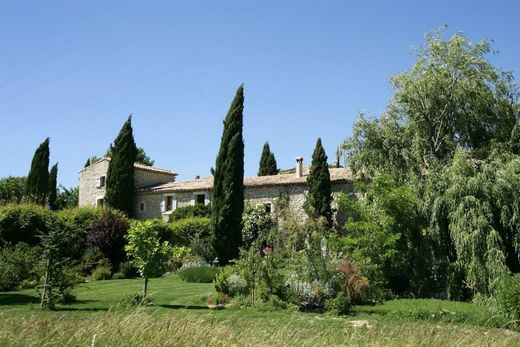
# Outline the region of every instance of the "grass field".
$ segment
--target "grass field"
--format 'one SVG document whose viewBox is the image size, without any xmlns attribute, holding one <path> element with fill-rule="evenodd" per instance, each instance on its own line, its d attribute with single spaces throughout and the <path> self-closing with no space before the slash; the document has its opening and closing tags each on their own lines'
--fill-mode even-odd
<svg viewBox="0 0 520 347">
<path fill-rule="evenodd" d="M 520 346 L 520 333 L 502 328 L 508 323 L 486 307 L 472 304 L 435 300 L 396 300 L 373 306 L 358 306 L 352 316 L 340 317 L 290 311 L 269 311 L 258 309 L 233 309 L 211 310 L 206 307 L 206 297 L 213 292 L 213 285 L 207 284 L 183 283 L 176 275 L 151 280 L 149 290 L 153 293 L 154 305 L 146 308 L 130 308 L 121 303 L 123 297 L 141 289 L 142 279 L 92 282 L 81 286 L 75 290 L 79 301 L 75 304 L 59 306 L 56 312 L 38 310 L 38 299 L 34 290 L 0 293 L 0 346 L 48 345 L 87 346 L 236 345 L 240 346 L 253 345 L 272 346 L 293 345 L 304 346 L 327 345 L 413 345 L 436 346 L 473 345 L 495 346 L 499 345 Z"/>
</svg>

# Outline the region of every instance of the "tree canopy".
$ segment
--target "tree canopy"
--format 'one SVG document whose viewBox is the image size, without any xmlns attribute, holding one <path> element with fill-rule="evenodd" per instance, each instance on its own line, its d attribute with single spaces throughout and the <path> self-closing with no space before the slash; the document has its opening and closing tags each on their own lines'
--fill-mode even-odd
<svg viewBox="0 0 520 347">
<path fill-rule="evenodd" d="M 321 142 L 321 138 L 318 138 L 315 149 L 312 156 L 312 161 L 307 181 L 309 187 L 309 191 L 307 197 L 307 212 L 312 217 L 323 217 L 326 219 L 328 227 L 332 226 L 332 212 L 331 205 L 332 199 L 331 190 L 330 175 L 328 167 L 326 154 Z"/>
<path fill-rule="evenodd" d="M 270 149 L 269 143 L 267 141 L 263 147 L 263 148 L 259 164 L 258 176 L 276 175 L 279 172 L 274 154 Z"/>
<path fill-rule="evenodd" d="M 27 196 L 29 200 L 35 203 L 43 205 L 47 203 L 47 198 L 49 186 L 49 173 L 48 169 L 49 163 L 49 138 L 46 138 L 39 146 L 36 150 L 32 160 L 31 167 L 27 179 Z"/>
</svg>

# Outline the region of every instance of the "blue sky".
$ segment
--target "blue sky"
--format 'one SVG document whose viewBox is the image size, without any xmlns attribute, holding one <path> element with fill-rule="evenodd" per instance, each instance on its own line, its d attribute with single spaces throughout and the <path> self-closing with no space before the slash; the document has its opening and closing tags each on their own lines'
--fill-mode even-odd
<svg viewBox="0 0 520 347">
<path fill-rule="evenodd" d="M 447 23 L 447 35 L 462 31 L 470 40 L 491 39 L 500 54 L 490 56 L 491 62 L 520 74 L 520 50 L 518 46 L 520 1 L 488 1 L 136 1 L 22 1 L 0 0 L 0 177 L 27 174 L 35 148 L 47 137 L 51 137 L 51 163 L 59 162 L 59 183 L 68 187 L 78 185 L 78 173 L 89 156 L 103 154 L 131 112 L 136 140 L 156 162 L 156 166 L 178 171 L 180 179 L 192 179 L 195 175 L 208 176 L 219 146 L 223 120 L 236 89 L 243 82 L 245 87 L 244 134 L 246 175 L 256 175 L 263 142 L 269 141 L 280 167 L 292 167 L 295 156 L 302 155 L 308 165 L 317 138 L 321 137 L 330 160 L 334 160 L 335 149 L 351 132 L 352 125 L 360 110 L 379 115 L 392 95 L 389 76 L 410 68 L 415 60 L 409 53 L 411 46 L 424 43 L 424 33 Z"/>
</svg>

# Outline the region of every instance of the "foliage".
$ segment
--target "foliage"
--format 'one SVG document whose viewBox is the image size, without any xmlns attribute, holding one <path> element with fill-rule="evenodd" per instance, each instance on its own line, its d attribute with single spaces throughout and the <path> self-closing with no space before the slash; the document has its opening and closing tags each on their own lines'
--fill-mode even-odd
<svg viewBox="0 0 520 347">
<path fill-rule="evenodd" d="M 0 205 L 11 203 L 22 203 L 26 195 L 26 191 L 27 177 L 22 176 L 20 177 L 8 176 L 10 177 L 0 178 Z"/>
<path fill-rule="evenodd" d="M 145 297 L 147 294 L 147 286 L 148 278 L 160 276 L 167 270 L 167 262 L 171 257 L 172 250 L 167 241 L 161 242 L 158 234 L 152 227 L 151 221 L 133 221 L 130 226 L 126 239 L 129 243 L 124 247 L 132 263 L 137 269 L 140 275 L 145 281 L 143 292 Z"/>
<path fill-rule="evenodd" d="M 268 141 L 263 145 L 263 148 L 259 164 L 258 176 L 276 175 L 279 171 L 277 167 L 277 163 L 274 154 L 270 149 Z"/>
<path fill-rule="evenodd" d="M 119 264 L 118 273 L 122 275 L 123 278 L 127 279 L 136 277 L 139 275 L 137 270 L 134 266 L 131 261 L 126 261 Z"/>
<path fill-rule="evenodd" d="M 33 247 L 26 244 L 27 243 L 20 242 L 15 245 L 5 247 L 0 249 L 0 291 L 4 291 L 16 289 L 21 287 L 23 282 L 29 280 L 34 280 L 38 279 L 38 268 L 37 268 L 39 257 L 41 250 L 37 247 Z"/>
<path fill-rule="evenodd" d="M 92 273 L 92 277 L 96 280 L 106 280 L 111 279 L 112 275 L 112 273 L 111 266 L 109 261 L 100 261 L 98 265 L 93 271 Z"/>
<path fill-rule="evenodd" d="M 202 283 L 212 283 L 215 277 L 219 270 L 218 268 L 206 264 L 206 265 L 182 267 L 181 268 L 178 273 L 180 278 L 185 282 Z"/>
<path fill-rule="evenodd" d="M 0 206 L 0 246 L 8 243 L 15 244 L 19 242 L 24 242 L 30 245 L 34 245 L 39 242 L 38 235 L 41 233 L 47 233 L 49 228 L 55 218 L 54 214 L 50 211 L 42 206 L 31 204 L 21 204 L 19 205 L 11 204 L 4 206 Z"/>
<path fill-rule="evenodd" d="M 341 281 L 340 286 L 343 293 L 345 294 L 349 301 L 349 303 L 357 304 L 361 304 L 366 302 L 368 293 L 370 286 L 369 280 L 364 276 L 361 273 L 354 265 L 347 261 L 342 261 L 337 266 L 337 270 L 341 276 Z"/>
<path fill-rule="evenodd" d="M 185 258 L 190 255 L 191 251 L 192 250 L 188 247 L 184 246 L 173 246 L 172 249 L 172 255 L 170 259 L 169 260 L 169 264 L 172 269 L 175 270 L 179 269 L 182 265 Z"/>
<path fill-rule="evenodd" d="M 318 139 L 312 157 L 312 161 L 309 174 L 307 178 L 307 182 L 309 189 L 306 202 L 306 213 L 312 218 L 324 217 L 326 219 L 328 226 L 332 226 L 332 217 L 333 217 L 331 205 L 332 200 L 330 180 L 330 176 L 327 161 L 327 157 L 319 137 Z"/>
<path fill-rule="evenodd" d="M 87 235 L 87 245 L 99 249 L 104 256 L 109 259 L 115 270 L 121 261 L 125 259 L 124 247 L 126 243 L 125 236 L 129 228 L 129 223 L 126 217 L 117 211 L 110 209 L 106 209 L 102 216 L 92 222 L 90 229 Z"/>
<path fill-rule="evenodd" d="M 249 248 L 258 240 L 261 242 L 269 243 L 270 233 L 276 226 L 275 222 L 270 214 L 263 205 L 256 206 L 246 205 L 242 219 L 243 228 L 242 232 L 243 236 L 243 243 L 245 248 Z"/>
<path fill-rule="evenodd" d="M 64 187 L 65 186 L 60 185 L 58 190 L 58 194 L 56 200 L 57 209 L 59 210 L 75 208 L 79 206 L 79 187 L 77 186 L 69 189 Z"/>
<path fill-rule="evenodd" d="M 67 229 L 69 244 L 67 247 L 66 255 L 72 259 L 76 260 L 81 258 L 87 246 L 87 236 L 90 232 L 92 223 L 102 217 L 103 213 L 102 209 L 90 207 L 82 207 L 80 208 L 76 208 L 64 209 L 56 213 L 56 217 L 60 220 Z"/>
<path fill-rule="evenodd" d="M 54 211 L 58 209 L 57 200 L 58 191 L 57 186 L 58 164 L 58 162 L 51 167 L 50 173 L 49 171 L 48 194 L 48 204 L 50 209 Z"/>
<path fill-rule="evenodd" d="M 49 174 L 48 170 L 49 160 L 49 138 L 46 138 L 44 142 L 37 148 L 33 157 L 30 170 L 27 179 L 27 183 L 26 187 L 27 191 L 27 196 L 31 202 L 42 205 L 46 205 L 49 186 Z"/>
<path fill-rule="evenodd" d="M 520 274 L 516 274 L 512 276 L 504 276 L 501 281 L 497 297 L 497 302 L 501 312 L 511 319 L 516 326 L 520 325 Z"/>
<path fill-rule="evenodd" d="M 227 266 L 221 269 L 216 275 L 214 281 L 215 290 L 220 293 L 233 297 L 240 295 L 248 295 L 248 289 L 247 284 L 244 278 L 240 276 L 239 271 L 237 267 L 231 266 Z"/>
<path fill-rule="evenodd" d="M 210 295 L 207 300 L 207 304 L 210 306 L 216 306 L 218 307 L 223 306 L 229 303 L 230 301 L 229 297 L 226 294 L 218 292 L 217 293 Z"/>
<path fill-rule="evenodd" d="M 244 189 L 243 185 L 244 169 L 243 115 L 243 107 L 244 101 L 243 86 L 239 86 L 228 113 L 224 121 L 224 127 L 220 147 L 216 161 L 212 194 L 212 226 L 214 234 L 212 242 L 213 248 L 221 265 L 226 265 L 231 260 L 239 257 L 239 248 L 242 243 L 241 225 L 244 206 Z"/>
<path fill-rule="evenodd" d="M 199 217 L 200 218 L 210 218 L 211 214 L 211 205 L 196 204 L 194 205 L 179 207 L 171 212 L 169 219 L 171 222 L 181 220 L 187 218 Z"/>
<path fill-rule="evenodd" d="M 114 142 L 112 150 L 112 156 L 108 168 L 106 182 L 106 191 L 105 200 L 110 207 L 117 209 L 127 214 L 131 218 L 133 214 L 134 204 L 135 186 L 134 179 L 134 163 L 136 159 L 137 151 L 136 145 L 133 136 L 133 132 L 131 124 L 131 115 L 123 126 Z"/>
<path fill-rule="evenodd" d="M 57 218 L 51 224 L 47 233 L 39 235 L 41 240 L 42 252 L 42 266 L 44 270 L 44 278 L 42 286 L 38 288 L 41 296 L 41 308 L 54 309 L 56 303 L 60 301 L 72 301 L 74 296 L 70 293 L 77 281 L 77 273 L 69 268 L 69 259 L 64 256 L 67 247 L 69 243 L 67 231 Z"/>
<path fill-rule="evenodd" d="M 339 292 L 335 297 L 326 301 L 325 306 L 326 311 L 332 314 L 337 315 L 345 315 L 350 314 L 352 306 L 350 297 L 344 292 Z"/>
<path fill-rule="evenodd" d="M 147 155 L 142 147 L 137 147 L 137 151 L 136 158 L 135 162 L 138 163 L 148 166 L 153 166 L 154 164 L 154 160 L 153 160 Z M 110 145 L 106 153 L 105 152 L 105 157 L 107 157 L 111 158 L 113 155 L 114 146 L 111 143 Z"/>
<path fill-rule="evenodd" d="M 173 243 L 183 245 L 188 245 L 193 238 L 198 235 L 199 237 L 207 240 L 211 235 L 211 222 L 209 218 L 203 217 L 192 217 L 190 218 L 186 218 L 170 223 L 171 237 L 167 240 L 169 240 Z"/>
</svg>

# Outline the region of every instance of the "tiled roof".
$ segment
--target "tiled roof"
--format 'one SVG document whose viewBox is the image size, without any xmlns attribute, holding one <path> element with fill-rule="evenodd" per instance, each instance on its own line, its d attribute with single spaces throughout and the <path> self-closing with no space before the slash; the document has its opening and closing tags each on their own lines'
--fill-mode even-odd
<svg viewBox="0 0 520 347">
<path fill-rule="evenodd" d="M 213 185 L 213 177 L 205 177 L 207 178 L 197 179 L 189 181 L 177 182 L 172 182 L 138 189 L 138 192 L 148 193 L 163 192 L 179 192 L 202 191 L 206 191 L 211 189 Z M 302 177 L 297 177 L 295 173 L 289 174 L 282 174 L 269 176 L 251 177 L 244 177 L 244 187 L 259 187 L 280 186 L 305 185 L 309 171 L 308 168 L 305 168 Z M 343 168 L 329 168 L 330 177 L 332 183 L 343 183 L 350 182 L 352 179 L 351 171 Z"/>
<path fill-rule="evenodd" d="M 134 168 L 141 170 L 144 170 L 157 173 L 173 176 L 177 176 L 178 174 L 169 170 L 146 165 L 139 163 L 134 163 Z M 108 157 L 105 157 L 98 160 L 90 165 L 88 166 L 94 165 L 101 162 L 102 161 L 109 161 L 112 159 Z M 88 167 L 81 169 L 80 172 L 81 172 L 88 168 Z"/>
</svg>

